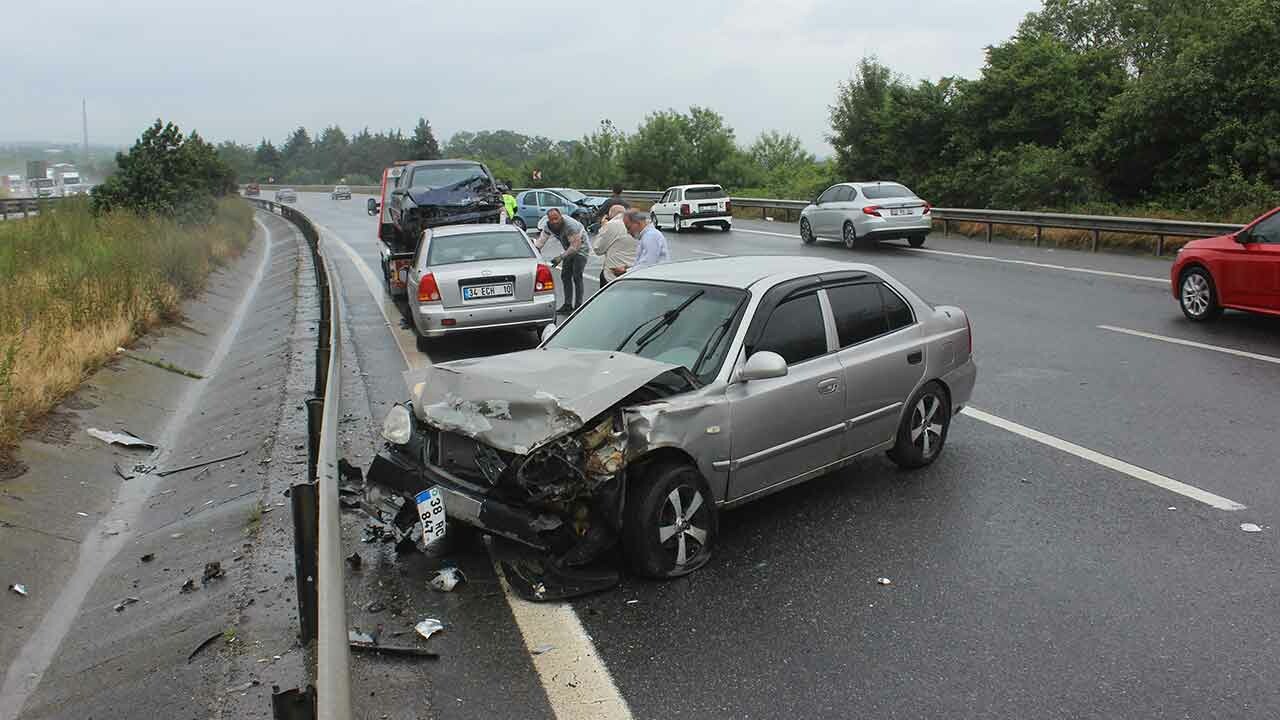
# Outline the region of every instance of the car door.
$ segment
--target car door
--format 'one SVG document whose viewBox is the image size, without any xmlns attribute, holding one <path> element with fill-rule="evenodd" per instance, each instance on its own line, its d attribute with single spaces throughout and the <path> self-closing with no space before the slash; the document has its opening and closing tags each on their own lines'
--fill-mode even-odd
<svg viewBox="0 0 1280 720">
<path fill-rule="evenodd" d="M 517 208 L 516 213 L 527 228 L 535 228 L 540 217 L 537 201 L 537 191 L 533 190 L 529 190 L 522 193 L 517 196 Z"/>
<path fill-rule="evenodd" d="M 807 292 L 788 298 L 771 311 L 756 342 L 744 350 L 744 356 L 752 352 L 775 351 L 788 362 L 788 372 L 784 377 L 733 383 L 726 392 L 733 427 L 728 499 L 740 499 L 824 468 L 840 459 L 842 444 L 845 395 L 841 364 L 832 349 L 833 343 L 816 289 L 811 287 Z"/>
<path fill-rule="evenodd" d="M 858 195 L 857 188 L 845 184 L 838 189 L 831 204 L 831 232 L 833 237 L 843 238 L 843 230 L 846 222 L 851 221 L 857 224 L 858 218 L 854 214 L 861 215 L 861 209 L 855 201 Z"/>
<path fill-rule="evenodd" d="M 1280 310 L 1280 211 L 1276 211 L 1254 223 L 1247 231 L 1247 242 L 1233 244 L 1225 250 L 1221 264 L 1223 276 L 1218 279 L 1221 302 L 1225 304 L 1273 310 Z"/>
<path fill-rule="evenodd" d="M 857 454 L 894 438 L 903 408 L 922 379 L 925 365 L 922 332 L 908 303 L 890 287 L 873 277 L 832 286 L 824 289 L 834 320 L 845 389 L 847 427 L 843 454 L 847 456 Z"/>
<path fill-rule="evenodd" d="M 651 208 L 651 214 L 654 224 L 661 228 L 666 216 L 669 214 L 668 205 L 669 200 L 674 190 L 669 188 L 658 200 Z"/>
<path fill-rule="evenodd" d="M 812 213 L 811 227 L 815 235 L 828 237 L 832 235 L 832 224 L 833 204 L 841 186 L 837 185 L 829 188 L 820 195 L 816 204 L 815 209 Z"/>
</svg>

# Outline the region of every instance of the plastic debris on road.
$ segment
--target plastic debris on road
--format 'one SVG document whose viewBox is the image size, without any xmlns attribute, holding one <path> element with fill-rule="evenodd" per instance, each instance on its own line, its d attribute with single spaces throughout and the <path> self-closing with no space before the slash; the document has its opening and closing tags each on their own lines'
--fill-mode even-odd
<svg viewBox="0 0 1280 720">
<path fill-rule="evenodd" d="M 414 626 L 415 631 L 424 639 L 428 639 L 434 634 L 443 630 L 445 626 L 438 620 L 429 618 L 423 620 Z"/>
<path fill-rule="evenodd" d="M 144 563 L 148 563 L 154 560 L 155 556 L 154 553 L 148 553 L 140 556 L 140 561 Z"/>
<path fill-rule="evenodd" d="M 25 597 L 29 594 L 25 585 L 21 584 L 11 584 L 8 589 L 13 592 L 21 596 Z"/>
<path fill-rule="evenodd" d="M 354 552 L 345 558 L 347 563 L 353 570 L 359 570 L 362 566 L 362 559 L 358 552 Z"/>
<path fill-rule="evenodd" d="M 1262 532 L 1262 528 L 1258 525 L 1253 523 L 1243 523 L 1239 526 L 1241 530 L 1248 533 L 1257 533 Z"/>
<path fill-rule="evenodd" d="M 349 643 L 358 643 L 366 645 L 375 645 L 377 641 L 373 635 L 362 631 L 357 628 L 349 630 L 348 637 Z"/>
<path fill-rule="evenodd" d="M 225 573 L 221 566 L 220 561 L 212 561 L 206 563 L 202 576 L 202 584 L 207 584 L 212 580 L 224 577 Z"/>
<path fill-rule="evenodd" d="M 196 588 L 194 580 L 190 578 L 188 578 L 179 589 L 180 594 L 184 594 L 194 592 Z"/>
<path fill-rule="evenodd" d="M 433 577 L 429 580 L 429 584 L 433 589 L 443 592 L 451 592 L 458 584 L 466 581 L 465 575 L 456 567 L 445 567 L 438 570 Z"/>
<path fill-rule="evenodd" d="M 887 586 L 892 584 L 892 579 L 885 577 L 881 577 L 877 579 L 877 583 L 883 586 Z"/>
<path fill-rule="evenodd" d="M 128 606 L 139 602 L 139 598 L 135 597 L 127 597 L 113 607 L 115 612 L 121 612 Z"/>
<path fill-rule="evenodd" d="M 117 432 L 100 430 L 95 428 L 89 428 L 86 432 L 91 436 L 96 438 L 108 444 L 120 445 L 126 447 L 156 450 L 155 445 L 136 436 L 126 430 Z"/>
<path fill-rule="evenodd" d="M 532 650 L 532 654 L 536 656 L 541 655 L 554 650 L 554 645 L 548 644 L 544 644 L 536 647 Z"/>
</svg>

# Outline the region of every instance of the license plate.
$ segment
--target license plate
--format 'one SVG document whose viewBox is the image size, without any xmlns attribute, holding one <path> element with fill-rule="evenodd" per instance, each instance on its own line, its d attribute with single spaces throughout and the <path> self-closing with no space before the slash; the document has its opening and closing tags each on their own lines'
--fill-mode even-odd
<svg viewBox="0 0 1280 720">
<path fill-rule="evenodd" d="M 441 493 L 438 487 L 431 487 L 418 493 L 415 497 L 418 511 L 423 528 L 423 538 L 424 544 L 429 545 L 444 537 L 446 532 L 445 510 Z"/>
<path fill-rule="evenodd" d="M 908 216 L 914 214 L 914 210 L 909 208 L 903 208 L 899 209 L 890 209 L 890 216 Z"/>
<path fill-rule="evenodd" d="M 717 204 L 701 205 L 699 209 L 703 212 L 713 212 L 718 211 L 719 207 Z"/>
<path fill-rule="evenodd" d="M 514 295 L 514 287 L 512 283 L 474 286 L 463 288 L 463 299 L 466 300 L 510 296 Z"/>
</svg>

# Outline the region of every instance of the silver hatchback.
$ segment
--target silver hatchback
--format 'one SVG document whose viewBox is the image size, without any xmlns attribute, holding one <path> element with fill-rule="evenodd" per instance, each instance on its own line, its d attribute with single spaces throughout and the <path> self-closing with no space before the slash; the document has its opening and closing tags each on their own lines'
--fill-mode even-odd
<svg viewBox="0 0 1280 720">
<path fill-rule="evenodd" d="M 596 585 L 565 573 L 582 566 L 620 542 L 635 571 L 659 579 L 686 574 L 708 561 L 715 543 L 718 513 L 848 465 L 868 453 L 885 452 L 902 467 L 920 468 L 939 458 L 952 420 L 969 400 L 976 379 L 968 318 L 960 308 L 930 305 L 888 274 L 873 266 L 802 257 L 771 256 L 724 258 L 665 264 L 628 274 L 597 294 L 535 350 L 437 364 L 412 378 L 413 401 L 393 408 L 383 425 L 387 444 L 368 472 L 369 481 L 418 501 L 437 497 L 447 518 L 515 542 L 546 557 L 543 574 L 520 571 L 535 599 L 548 599 Z M 437 539 L 449 524 L 441 521 L 422 531 Z"/>
<path fill-rule="evenodd" d="M 931 206 L 904 185 L 893 182 L 852 182 L 834 185 L 825 191 L 801 212 L 800 233 L 804 244 L 811 244 L 820 238 L 840 238 L 850 250 L 860 241 L 874 241 L 899 238 L 907 240 L 912 247 L 921 247 L 932 227 Z"/>
<path fill-rule="evenodd" d="M 427 339 L 473 330 L 528 328 L 540 330 L 555 320 L 555 286 L 550 267 L 540 261 L 540 256 L 524 232 L 512 225 L 474 224 L 437 227 L 426 230 L 408 275 L 408 298 L 420 349 L 425 351 Z"/>
</svg>

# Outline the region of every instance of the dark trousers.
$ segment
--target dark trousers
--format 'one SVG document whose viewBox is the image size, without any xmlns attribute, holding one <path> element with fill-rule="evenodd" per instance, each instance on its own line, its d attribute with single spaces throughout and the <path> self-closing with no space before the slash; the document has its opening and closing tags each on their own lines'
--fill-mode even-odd
<svg viewBox="0 0 1280 720">
<path fill-rule="evenodd" d="M 587 261 L 586 256 L 581 253 L 565 256 L 562 261 L 561 274 L 565 297 L 565 305 L 575 308 L 581 305 L 584 299 L 584 289 L 583 276 Z"/>
</svg>

